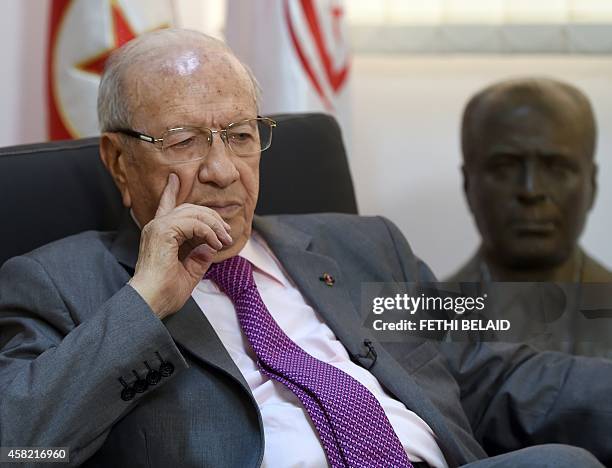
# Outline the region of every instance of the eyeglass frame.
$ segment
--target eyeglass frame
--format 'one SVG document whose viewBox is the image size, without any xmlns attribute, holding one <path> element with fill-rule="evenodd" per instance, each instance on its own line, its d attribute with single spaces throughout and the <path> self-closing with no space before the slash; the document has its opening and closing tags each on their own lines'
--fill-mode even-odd
<svg viewBox="0 0 612 468">
<path fill-rule="evenodd" d="M 270 118 L 257 115 L 257 117 L 244 119 L 236 122 L 232 122 L 219 130 L 215 130 L 208 127 L 201 127 L 189 126 L 172 128 L 164 131 L 163 135 L 169 132 L 190 129 L 206 130 L 210 132 L 211 136 L 211 140 L 209 146 L 209 151 L 214 142 L 214 134 L 218 134 L 223 142 L 229 149 L 234 154 L 238 156 L 256 155 L 257 151 L 240 155 L 234 152 L 228 140 L 227 133 L 232 127 L 252 120 L 263 121 L 267 121 L 270 125 L 272 135 L 272 129 L 277 127 L 277 122 Z M 118 128 L 111 131 L 116 133 L 120 133 L 152 144 L 163 153 L 162 147 L 164 138 L 156 138 L 129 128 Z M 197 161 L 206 157 L 206 156 L 196 159 L 179 162 L 182 163 Z M 271 141 L 268 147 L 259 150 L 259 152 L 264 151 L 271 146 Z"/>
</svg>

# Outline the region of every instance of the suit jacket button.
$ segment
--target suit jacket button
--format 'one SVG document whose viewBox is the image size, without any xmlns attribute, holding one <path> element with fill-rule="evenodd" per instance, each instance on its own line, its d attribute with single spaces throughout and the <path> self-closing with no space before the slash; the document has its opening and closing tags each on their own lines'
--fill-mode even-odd
<svg viewBox="0 0 612 468">
<path fill-rule="evenodd" d="M 143 379 L 141 379 L 137 371 L 135 370 L 132 371 L 137 380 L 133 383 L 132 387 L 136 393 L 142 393 L 147 390 L 148 386 L 148 384 L 147 380 Z"/>
<path fill-rule="evenodd" d="M 147 389 L 149 385 L 146 379 L 137 379 L 133 384 L 133 388 L 136 393 L 142 393 L 147 390 Z"/>
<path fill-rule="evenodd" d="M 135 395 L 135 390 L 129 387 L 128 388 L 124 388 L 121 393 L 121 396 L 122 400 L 127 401 L 129 401 L 133 399 Z"/>
<path fill-rule="evenodd" d="M 149 385 L 156 385 L 160 381 L 162 377 L 159 371 L 155 370 L 151 367 L 147 361 L 143 361 L 145 365 L 148 370 L 148 372 L 146 376 L 146 381 L 147 381 Z"/>
<path fill-rule="evenodd" d="M 160 374 L 164 377 L 168 377 L 169 376 L 174 372 L 174 368 L 173 364 L 168 361 L 164 361 L 161 365 L 159 369 Z"/>
<path fill-rule="evenodd" d="M 161 373 L 155 370 L 151 370 L 147 373 L 146 377 L 146 381 L 147 381 L 149 385 L 156 385 L 161 379 Z"/>
</svg>

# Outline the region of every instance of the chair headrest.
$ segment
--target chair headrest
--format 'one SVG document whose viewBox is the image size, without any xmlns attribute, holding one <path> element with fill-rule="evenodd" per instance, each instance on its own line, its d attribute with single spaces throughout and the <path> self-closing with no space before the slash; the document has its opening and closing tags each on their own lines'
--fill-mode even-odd
<svg viewBox="0 0 612 468">
<path fill-rule="evenodd" d="M 337 212 L 357 214 L 357 207 L 352 180 L 340 129 L 335 119 L 330 115 L 318 113 L 282 114 L 271 116 L 278 122 L 278 127 L 274 130 L 272 148 L 262 153 L 260 168 L 260 193 L 256 213 L 261 214 L 295 214 L 319 212 Z"/>
</svg>

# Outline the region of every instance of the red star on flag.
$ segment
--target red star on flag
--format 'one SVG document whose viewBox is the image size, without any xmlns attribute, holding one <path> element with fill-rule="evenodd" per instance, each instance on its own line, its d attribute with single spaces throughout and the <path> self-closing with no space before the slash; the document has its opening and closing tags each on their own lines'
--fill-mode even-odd
<svg viewBox="0 0 612 468">
<path fill-rule="evenodd" d="M 112 52 L 136 37 L 136 35 L 127 20 L 121 8 L 116 1 L 111 1 L 111 10 L 113 27 L 114 43 L 111 47 L 94 57 L 88 59 L 76 65 L 78 69 L 99 75 L 103 72 L 105 64 Z"/>
</svg>

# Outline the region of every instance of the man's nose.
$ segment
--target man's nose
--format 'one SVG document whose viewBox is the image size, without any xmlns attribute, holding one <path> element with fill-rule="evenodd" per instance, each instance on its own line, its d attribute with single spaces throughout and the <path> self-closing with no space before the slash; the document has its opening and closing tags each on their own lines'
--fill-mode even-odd
<svg viewBox="0 0 612 468">
<path fill-rule="evenodd" d="M 518 196 L 521 201 L 527 203 L 532 203 L 543 200 L 547 197 L 547 190 L 546 181 L 542 169 L 534 159 L 527 159 L 523 164 L 519 191 Z"/>
<path fill-rule="evenodd" d="M 202 161 L 199 171 L 199 179 L 201 183 L 213 184 L 223 188 L 229 186 L 239 178 L 239 172 L 235 164 L 235 156 L 231 151 L 219 132 L 213 135 L 211 146 L 207 155 Z"/>
</svg>

